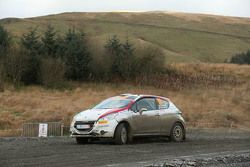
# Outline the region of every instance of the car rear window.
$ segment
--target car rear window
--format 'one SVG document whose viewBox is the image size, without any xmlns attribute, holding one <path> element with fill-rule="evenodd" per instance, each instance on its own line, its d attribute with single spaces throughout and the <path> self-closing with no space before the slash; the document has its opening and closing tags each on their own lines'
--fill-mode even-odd
<svg viewBox="0 0 250 167">
<path fill-rule="evenodd" d="M 166 100 L 162 100 L 164 99 L 157 98 L 156 101 L 158 105 L 158 108 L 159 110 L 164 109 L 168 109 L 169 107 L 169 102 Z"/>
</svg>

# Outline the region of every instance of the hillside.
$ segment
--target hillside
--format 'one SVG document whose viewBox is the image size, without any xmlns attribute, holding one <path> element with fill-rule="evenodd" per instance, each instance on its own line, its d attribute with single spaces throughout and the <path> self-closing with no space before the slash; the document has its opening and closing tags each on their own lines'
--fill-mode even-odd
<svg viewBox="0 0 250 167">
<path fill-rule="evenodd" d="M 167 58 L 167 62 L 223 62 L 228 58 L 237 53 L 244 52 L 250 48 L 250 18 L 242 18 L 196 14 L 155 12 L 134 13 L 124 12 L 120 13 L 116 12 L 112 12 L 110 13 L 66 13 L 25 19 L 9 18 L 0 20 L 0 22 L 7 30 L 13 34 L 14 38 L 19 37 L 26 32 L 32 27 L 37 27 L 39 32 L 43 32 L 49 24 L 53 25 L 59 33 L 63 33 L 69 28 L 74 28 L 85 32 L 94 43 L 102 43 L 111 36 L 115 34 L 122 38 L 126 38 L 127 35 L 130 41 L 140 46 L 149 45 L 153 45 L 163 49 Z"/>
</svg>

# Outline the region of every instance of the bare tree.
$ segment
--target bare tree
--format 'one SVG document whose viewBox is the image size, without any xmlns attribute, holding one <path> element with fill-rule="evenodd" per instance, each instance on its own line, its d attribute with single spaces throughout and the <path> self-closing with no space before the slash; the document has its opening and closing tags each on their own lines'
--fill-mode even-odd
<svg viewBox="0 0 250 167">
<path fill-rule="evenodd" d="M 1 59 L 0 66 L 0 92 L 3 92 L 4 90 L 4 70 L 2 61 Z"/>
<path fill-rule="evenodd" d="M 8 54 L 5 60 L 4 66 L 6 71 L 7 78 L 13 83 L 17 86 L 20 86 L 22 77 L 24 72 L 27 67 L 27 59 L 26 55 L 22 53 L 19 49 L 12 49 Z"/>
<path fill-rule="evenodd" d="M 65 65 L 61 59 L 57 59 L 49 57 L 47 58 L 42 59 L 40 69 L 41 78 L 41 82 L 44 86 L 54 88 L 63 86 L 64 82 L 65 69 Z"/>
</svg>

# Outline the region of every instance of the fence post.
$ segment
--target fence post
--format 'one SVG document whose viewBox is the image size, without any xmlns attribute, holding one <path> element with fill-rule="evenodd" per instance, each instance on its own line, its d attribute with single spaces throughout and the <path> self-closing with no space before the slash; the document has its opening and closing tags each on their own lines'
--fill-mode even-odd
<svg viewBox="0 0 250 167">
<path fill-rule="evenodd" d="M 233 125 L 233 120 L 230 125 L 229 132 L 231 136 Z"/>
<path fill-rule="evenodd" d="M 61 136 L 63 136 L 64 125 L 62 123 L 61 126 Z"/>
<path fill-rule="evenodd" d="M 21 137 L 25 136 L 23 135 L 24 133 L 24 124 L 22 124 L 22 132 Z"/>
</svg>

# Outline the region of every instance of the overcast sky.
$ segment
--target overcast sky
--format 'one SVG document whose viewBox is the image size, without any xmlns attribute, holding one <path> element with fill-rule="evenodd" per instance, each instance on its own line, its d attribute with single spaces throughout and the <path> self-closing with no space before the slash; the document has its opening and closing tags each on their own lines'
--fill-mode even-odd
<svg viewBox="0 0 250 167">
<path fill-rule="evenodd" d="M 250 17 L 250 0 L 0 0 L 0 18 L 13 17 L 20 17 L 18 18 L 30 17 L 67 12 L 96 12 L 119 11 L 160 11 L 158 10 L 165 11 L 190 12 L 193 13 L 204 13 L 220 15 L 236 16 L 245 17 Z"/>
</svg>

